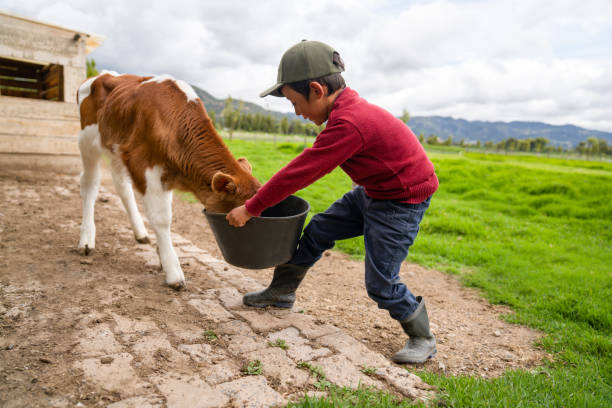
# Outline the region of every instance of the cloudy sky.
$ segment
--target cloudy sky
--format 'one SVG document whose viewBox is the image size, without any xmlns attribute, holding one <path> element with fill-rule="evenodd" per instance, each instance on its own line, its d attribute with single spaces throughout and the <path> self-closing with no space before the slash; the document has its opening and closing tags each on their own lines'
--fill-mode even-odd
<svg viewBox="0 0 612 408">
<path fill-rule="evenodd" d="M 257 94 L 275 82 L 277 66 L 283 51 L 302 39 L 318 40 L 330 44 L 340 52 L 346 64 L 345 80 L 366 99 L 400 115 L 405 108 L 412 116 L 441 115 L 471 120 L 504 121 L 518 120 L 539 121 L 554 124 L 573 124 L 592 129 L 612 131 L 612 0 L 312 0 L 308 1 L 272 0 L 237 1 L 207 0 L 96 1 L 88 0 L 0 0 L 0 9 L 44 21 L 105 36 L 104 44 L 91 54 L 99 67 L 127 73 L 168 73 L 201 87 L 220 99 L 230 96 L 258 103 L 271 109 L 285 111 L 292 110 L 288 101 L 276 97 L 259 98 Z"/>
</svg>

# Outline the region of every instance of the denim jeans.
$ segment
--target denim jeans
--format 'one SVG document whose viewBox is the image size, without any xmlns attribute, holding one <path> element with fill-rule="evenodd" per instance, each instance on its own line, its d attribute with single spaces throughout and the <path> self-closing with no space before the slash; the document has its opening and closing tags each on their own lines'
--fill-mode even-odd
<svg viewBox="0 0 612 408">
<path fill-rule="evenodd" d="M 335 202 L 323 213 L 315 214 L 305 229 L 295 253 L 289 263 L 310 267 L 321 257 L 324 251 L 333 247 L 336 241 L 363 235 L 365 248 L 365 284 L 368 296 L 376 302 L 379 308 L 388 310 L 392 318 L 402 321 L 416 310 L 418 303 L 415 297 L 399 279 L 399 269 L 416 237 L 419 230 L 419 225 L 426 210 L 429 206 L 431 197 L 418 204 L 411 204 L 388 200 L 376 200 L 367 196 L 363 188 L 359 186 L 347 193 L 340 199 Z"/>
</svg>

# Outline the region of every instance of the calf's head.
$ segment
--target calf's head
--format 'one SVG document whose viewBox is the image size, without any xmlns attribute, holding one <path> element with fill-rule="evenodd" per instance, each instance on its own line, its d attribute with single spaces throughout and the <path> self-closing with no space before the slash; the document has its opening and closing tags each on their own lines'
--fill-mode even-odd
<svg viewBox="0 0 612 408">
<path fill-rule="evenodd" d="M 212 194 L 208 196 L 204 203 L 207 211 L 218 213 L 227 213 L 234 208 L 242 205 L 257 192 L 261 185 L 252 175 L 252 168 L 248 161 L 244 158 L 237 159 L 239 167 L 235 173 L 231 175 L 221 172 L 215 173 L 212 179 L 211 186 Z"/>
</svg>

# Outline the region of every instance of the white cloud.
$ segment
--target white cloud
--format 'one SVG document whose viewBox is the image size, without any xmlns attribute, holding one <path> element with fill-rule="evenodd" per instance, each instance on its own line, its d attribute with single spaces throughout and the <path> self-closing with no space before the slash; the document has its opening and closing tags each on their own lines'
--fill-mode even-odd
<svg viewBox="0 0 612 408">
<path fill-rule="evenodd" d="M 348 83 L 365 97 L 399 115 L 404 108 L 414 115 L 445 115 L 476 120 L 531 120 L 559 124 L 571 123 L 590 128 L 612 131 L 612 120 L 609 113 L 612 109 L 612 2 L 608 0 L 543 0 L 536 1 L 426 0 L 401 1 L 347 0 L 342 2 L 327 0 L 305 2 L 272 0 L 250 1 L 134 1 L 108 0 L 103 3 L 80 0 L 6 0 L 5 9 L 24 15 L 106 36 L 104 44 L 91 55 L 101 67 L 132 73 L 168 73 L 200 86 L 221 99 L 229 95 L 255 102 L 273 109 L 289 110 L 291 105 L 282 99 L 271 97 L 262 100 L 256 96 L 275 81 L 277 65 L 283 51 L 303 38 L 325 41 L 340 51 L 347 65 L 345 76 Z"/>
</svg>

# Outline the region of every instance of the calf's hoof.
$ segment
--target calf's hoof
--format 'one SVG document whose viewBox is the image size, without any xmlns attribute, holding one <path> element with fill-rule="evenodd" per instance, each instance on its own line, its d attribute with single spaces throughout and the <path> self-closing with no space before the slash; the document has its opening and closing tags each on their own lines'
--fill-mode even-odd
<svg viewBox="0 0 612 408">
<path fill-rule="evenodd" d="M 79 247 L 78 250 L 79 254 L 82 255 L 87 256 L 93 253 L 95 248 L 94 247 L 90 248 L 89 245 L 85 245 L 84 247 Z"/>
<path fill-rule="evenodd" d="M 167 283 L 168 286 L 173 289 L 177 291 L 180 291 L 185 289 L 186 287 L 185 281 L 178 281 L 180 282 L 172 283 Z"/>
<path fill-rule="evenodd" d="M 140 238 L 136 237 L 136 241 L 139 243 L 144 244 L 150 244 L 151 242 L 148 236 L 144 235 L 146 236 Z"/>
</svg>

